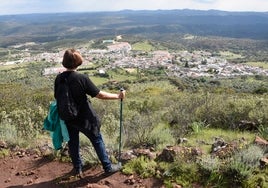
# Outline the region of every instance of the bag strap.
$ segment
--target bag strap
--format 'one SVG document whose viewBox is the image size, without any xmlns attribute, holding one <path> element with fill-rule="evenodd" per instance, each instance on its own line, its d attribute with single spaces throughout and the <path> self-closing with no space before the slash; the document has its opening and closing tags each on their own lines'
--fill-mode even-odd
<svg viewBox="0 0 268 188">
<path fill-rule="evenodd" d="M 70 98 L 71 96 L 76 103 L 77 103 L 73 97 L 73 95 L 72 91 L 70 87 L 70 84 L 69 77 L 72 72 L 69 73 L 65 75 L 62 75 L 63 79 L 62 77 L 63 81 L 67 84 L 66 85 L 68 88 L 69 94 L 70 92 Z"/>
</svg>

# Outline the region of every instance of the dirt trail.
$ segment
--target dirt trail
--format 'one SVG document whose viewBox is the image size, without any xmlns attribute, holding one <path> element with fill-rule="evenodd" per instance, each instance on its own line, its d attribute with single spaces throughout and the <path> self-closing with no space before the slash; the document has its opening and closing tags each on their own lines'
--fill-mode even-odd
<svg viewBox="0 0 268 188">
<path fill-rule="evenodd" d="M 137 177 L 133 176 L 128 176 L 121 174 L 123 173 L 118 172 L 109 176 L 104 176 L 102 169 L 99 167 L 91 167 L 85 168 L 84 172 L 84 176 L 82 179 L 68 175 L 72 168 L 72 165 L 69 163 L 63 163 L 58 161 L 52 160 L 47 157 L 40 157 L 36 155 L 32 154 L 33 155 L 23 155 L 25 156 L 18 155 L 6 157 L 0 160 L 0 188 L 19 188 L 23 187 L 32 188 L 62 188 L 60 187 L 69 188 L 87 187 L 90 188 L 133 188 L 131 187 L 140 188 L 160 188 L 162 184 L 159 180 L 153 179 L 141 179 Z"/>
</svg>

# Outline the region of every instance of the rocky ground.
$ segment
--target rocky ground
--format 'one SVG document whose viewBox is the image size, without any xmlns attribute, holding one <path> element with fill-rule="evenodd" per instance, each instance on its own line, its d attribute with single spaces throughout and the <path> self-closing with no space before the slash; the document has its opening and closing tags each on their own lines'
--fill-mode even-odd
<svg viewBox="0 0 268 188">
<path fill-rule="evenodd" d="M 72 164 L 69 162 L 62 162 L 55 158 L 47 146 L 36 149 L 22 149 L 18 148 L 8 149 L 8 146 L 4 142 L 0 142 L 0 188 L 17 188 L 21 187 L 38 188 L 81 188 L 85 187 L 90 188 L 164 188 L 163 182 L 161 180 L 153 178 L 143 179 L 135 175 L 124 175 L 121 171 L 108 176 L 105 175 L 100 165 L 96 166 L 86 166 L 83 170 L 83 178 L 75 177 L 69 174 L 72 169 Z M 175 156 L 182 153 L 186 154 L 190 157 L 200 156 L 203 152 L 197 148 L 193 147 L 173 146 L 175 147 L 168 147 L 165 149 L 157 156 L 158 160 L 167 161 L 173 161 Z M 212 154 L 221 158 L 231 154 L 238 147 L 237 143 L 247 143 L 244 139 L 238 140 L 228 143 L 220 139 L 215 142 L 212 146 Z M 126 152 L 121 158 L 130 159 L 133 154 L 137 156 L 144 155 L 155 160 L 156 155 L 148 149 L 134 149 L 131 153 Z M 254 141 L 255 144 L 268 147 L 268 141 L 257 136 Z M 268 162 L 268 158 L 267 154 L 260 160 L 260 166 L 267 166 Z M 174 184 L 174 187 L 178 188 L 182 186 Z M 201 187 L 197 183 L 192 187 Z"/>
<path fill-rule="evenodd" d="M 162 187 L 162 182 L 158 180 L 154 179 L 142 179 L 137 177 L 133 175 L 127 176 L 119 172 L 116 173 L 109 176 L 105 176 L 100 166 L 92 167 L 85 167 L 84 172 L 84 176 L 82 179 L 77 177 L 72 176 L 68 174 L 71 171 L 72 167 L 71 163 L 67 162 L 61 162 L 56 160 L 49 157 L 40 156 L 36 154 L 30 152 L 24 151 L 20 151 L 0 159 L 0 188 L 17 188 L 21 187 L 38 188 L 59 188 L 63 187 L 74 188 L 80 187 L 97 188 L 129 188 L 133 187 L 138 188 L 153 188 Z"/>
</svg>

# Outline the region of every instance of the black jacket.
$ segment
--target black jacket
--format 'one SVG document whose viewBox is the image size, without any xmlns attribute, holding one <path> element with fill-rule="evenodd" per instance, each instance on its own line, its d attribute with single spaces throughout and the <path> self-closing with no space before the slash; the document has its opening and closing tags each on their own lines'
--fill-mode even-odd
<svg viewBox="0 0 268 188">
<path fill-rule="evenodd" d="M 88 95 L 92 97 L 95 97 L 100 91 L 90 79 L 86 75 L 79 73 L 75 71 L 66 71 L 56 76 L 54 87 L 54 96 L 57 101 L 57 88 L 61 81 L 61 79 L 67 78 L 69 83 L 69 87 L 72 93 L 72 95 L 76 103 L 78 104 L 79 108 L 79 112 L 77 118 L 73 120 L 65 122 L 67 126 L 72 126 L 93 131 L 94 134 L 98 134 L 100 130 L 100 121 L 98 116 L 92 106 L 87 96 Z"/>
</svg>

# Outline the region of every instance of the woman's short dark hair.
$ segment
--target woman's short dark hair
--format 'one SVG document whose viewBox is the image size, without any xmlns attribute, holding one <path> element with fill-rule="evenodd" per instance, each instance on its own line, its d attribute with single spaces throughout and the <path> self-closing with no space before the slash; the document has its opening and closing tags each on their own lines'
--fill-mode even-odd
<svg viewBox="0 0 268 188">
<path fill-rule="evenodd" d="M 70 69 L 74 69 L 81 65 L 83 61 L 83 59 L 79 52 L 74 49 L 69 49 L 65 51 L 63 58 L 62 64 L 65 68 Z"/>
</svg>

